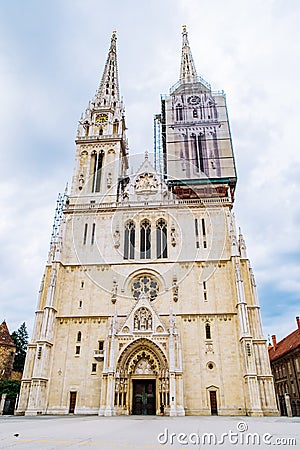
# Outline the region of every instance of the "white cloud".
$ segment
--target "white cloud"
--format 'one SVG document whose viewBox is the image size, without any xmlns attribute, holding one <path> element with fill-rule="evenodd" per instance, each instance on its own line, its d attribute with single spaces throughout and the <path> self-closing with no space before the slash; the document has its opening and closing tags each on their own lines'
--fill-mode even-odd
<svg viewBox="0 0 300 450">
<path fill-rule="evenodd" d="M 31 0 L 25 2 L 9 2 L 5 5 L 0 32 L 2 44 L 0 54 L 2 70 L 0 74 L 1 104 L 0 117 L 2 176 L 0 232 L 3 249 L 2 309 L 11 329 L 19 325 L 16 321 L 32 321 L 40 275 L 46 258 L 56 195 L 71 178 L 75 146 L 73 142 L 79 117 L 98 86 L 108 50 L 111 31 L 117 28 L 121 92 L 127 106 L 128 137 L 132 152 L 139 153 L 152 149 L 153 115 L 160 110 L 159 98 L 178 78 L 180 61 L 181 25 L 186 23 L 197 69 L 214 88 L 226 90 L 239 178 L 235 206 L 238 224 L 242 225 L 258 284 L 261 288 L 264 320 L 275 328 L 283 329 L 282 320 L 289 325 L 295 306 L 285 308 L 285 316 L 280 321 L 272 322 L 272 303 L 265 288 L 270 282 L 284 303 L 285 292 L 297 296 L 299 285 L 298 263 L 292 255 L 299 254 L 300 241 L 298 192 L 300 188 L 300 154 L 298 146 L 299 63 L 300 5 L 297 1 L 264 0 L 241 1 L 201 0 L 153 1 L 143 4 L 134 0 L 110 4 L 95 0 L 54 2 L 39 5 Z"/>
</svg>

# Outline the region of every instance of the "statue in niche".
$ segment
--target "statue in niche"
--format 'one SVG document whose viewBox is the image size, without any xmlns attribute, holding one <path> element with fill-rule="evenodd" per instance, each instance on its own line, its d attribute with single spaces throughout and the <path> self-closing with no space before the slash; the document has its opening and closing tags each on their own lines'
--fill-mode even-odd
<svg viewBox="0 0 300 450">
<path fill-rule="evenodd" d="M 120 245 L 120 231 L 117 229 L 116 229 L 113 235 L 114 240 L 114 244 L 115 248 L 118 248 Z"/>
<path fill-rule="evenodd" d="M 79 177 L 79 190 L 83 190 L 82 189 L 84 185 L 84 175 L 81 173 Z"/>
<path fill-rule="evenodd" d="M 145 307 L 141 307 L 135 312 L 134 319 L 134 330 L 137 331 L 147 331 L 152 330 L 152 315 L 150 311 L 146 308 Z"/>
<path fill-rule="evenodd" d="M 173 225 L 170 232 L 171 241 L 171 245 L 174 247 L 175 247 L 177 243 L 177 239 L 175 227 Z"/>
<path fill-rule="evenodd" d="M 111 172 L 109 172 L 107 178 L 107 188 L 110 189 L 112 185 L 112 176 Z"/>
</svg>

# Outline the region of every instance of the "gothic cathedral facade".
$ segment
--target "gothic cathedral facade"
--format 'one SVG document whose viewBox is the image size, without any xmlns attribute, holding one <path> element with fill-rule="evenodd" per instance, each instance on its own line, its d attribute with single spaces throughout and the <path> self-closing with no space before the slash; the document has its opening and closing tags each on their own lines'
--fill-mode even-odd
<svg viewBox="0 0 300 450">
<path fill-rule="evenodd" d="M 114 32 L 98 91 L 79 121 L 76 143 L 75 169 L 70 192 L 59 197 L 48 261 L 40 288 L 32 341 L 28 348 L 17 414 L 97 414 L 104 416 L 136 414 L 153 415 L 162 413 L 172 416 L 195 415 L 277 415 L 275 396 L 253 273 L 247 256 L 244 238 L 236 229 L 233 208 L 236 179 L 236 173 L 224 92 L 214 92 L 206 81 L 197 75 L 185 27 L 183 27 L 180 79 L 161 100 L 161 114 L 156 116 L 155 158 L 153 165 L 146 152 L 144 160 L 134 174 L 128 175 L 129 159 L 124 105 L 119 92 L 116 41 Z"/>
</svg>

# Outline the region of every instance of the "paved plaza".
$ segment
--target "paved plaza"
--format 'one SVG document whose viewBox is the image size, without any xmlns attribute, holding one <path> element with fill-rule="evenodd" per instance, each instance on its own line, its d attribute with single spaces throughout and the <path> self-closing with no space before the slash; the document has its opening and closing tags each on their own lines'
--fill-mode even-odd
<svg viewBox="0 0 300 450">
<path fill-rule="evenodd" d="M 66 449 L 134 450 L 159 449 L 171 450 L 186 449 L 209 449 L 214 448 L 233 449 L 256 449 L 273 448 L 300 449 L 300 418 L 274 417 L 253 418 L 249 417 L 188 417 L 176 418 L 153 416 L 149 417 L 141 416 L 106 417 L 90 416 L 72 416 L 50 416 L 28 417 L 4 416 L 0 417 L 0 449 L 45 449 L 49 450 Z"/>
</svg>

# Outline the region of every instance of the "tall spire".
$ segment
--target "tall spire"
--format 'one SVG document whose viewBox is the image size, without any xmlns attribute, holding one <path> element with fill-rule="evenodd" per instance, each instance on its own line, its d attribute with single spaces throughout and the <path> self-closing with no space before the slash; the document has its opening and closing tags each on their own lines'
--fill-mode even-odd
<svg viewBox="0 0 300 450">
<path fill-rule="evenodd" d="M 180 76 L 180 80 L 185 80 L 192 81 L 190 80 L 197 77 L 197 75 L 196 68 L 194 62 L 189 44 L 188 37 L 187 28 L 186 30 L 186 25 L 183 25 L 182 38 L 182 54 L 181 63 Z"/>
<path fill-rule="evenodd" d="M 119 85 L 118 74 L 117 59 L 116 42 L 117 38 L 116 35 L 116 31 L 113 31 L 111 39 L 111 43 L 103 73 L 100 85 L 98 90 L 96 96 L 97 101 L 102 103 L 105 99 L 105 104 L 116 101 L 120 101 L 119 94 Z"/>
</svg>

